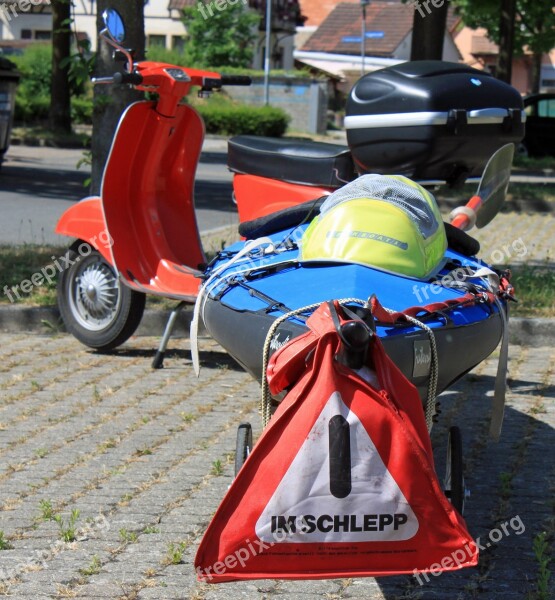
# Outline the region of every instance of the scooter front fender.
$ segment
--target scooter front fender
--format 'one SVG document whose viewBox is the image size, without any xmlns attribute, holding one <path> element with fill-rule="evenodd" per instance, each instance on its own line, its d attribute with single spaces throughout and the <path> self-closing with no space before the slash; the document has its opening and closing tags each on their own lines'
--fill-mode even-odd
<svg viewBox="0 0 555 600">
<path fill-rule="evenodd" d="M 58 222 L 55 231 L 58 234 L 80 239 L 87 242 L 97 250 L 110 264 L 114 264 L 111 252 L 112 239 L 107 230 L 102 209 L 101 197 L 87 197 L 72 206 L 63 213 Z"/>
</svg>

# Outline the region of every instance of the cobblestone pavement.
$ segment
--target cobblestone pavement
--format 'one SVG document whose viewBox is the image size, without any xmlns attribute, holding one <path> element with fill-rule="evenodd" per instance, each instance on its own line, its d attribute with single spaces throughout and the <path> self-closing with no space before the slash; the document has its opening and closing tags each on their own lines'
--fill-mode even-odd
<svg viewBox="0 0 555 600">
<path fill-rule="evenodd" d="M 555 349 L 512 347 L 508 404 L 502 440 L 497 445 L 488 440 L 488 418 L 496 361 L 488 360 L 442 397 L 442 415 L 433 435 L 441 472 L 447 428 L 455 422 L 461 426 L 466 444 L 467 482 L 472 492 L 466 514 L 469 530 L 486 546 L 479 567 L 429 578 L 421 587 L 413 577 L 353 579 L 305 582 L 263 581 L 211 586 L 197 583 L 191 564 L 202 533 L 231 481 L 235 426 L 248 419 L 260 430 L 257 412 L 258 388 L 215 344 L 206 340 L 201 344 L 203 367 L 199 380 L 194 377 L 186 341 L 175 342 L 163 370 L 152 371 L 149 364 L 157 341 L 152 338 L 134 338 L 115 355 L 103 356 L 87 351 L 69 336 L 0 335 L 0 532 L 0 594 L 23 600 L 42 598 L 202 599 L 215 600 L 232 598 L 306 600 L 313 598 L 416 599 L 523 599 L 541 582 L 533 549 L 533 538 L 543 531 L 554 534 Z"/>
</svg>

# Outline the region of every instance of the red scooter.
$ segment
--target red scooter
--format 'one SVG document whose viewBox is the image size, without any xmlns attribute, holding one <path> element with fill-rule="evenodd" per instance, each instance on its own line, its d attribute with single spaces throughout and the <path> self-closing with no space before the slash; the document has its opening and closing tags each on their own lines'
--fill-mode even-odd
<svg viewBox="0 0 555 600">
<path fill-rule="evenodd" d="M 140 91 L 157 93 L 157 100 L 136 102 L 123 113 L 105 169 L 100 197 L 87 197 L 68 209 L 57 222 L 56 233 L 76 238 L 68 252 L 68 268 L 61 274 L 58 289 L 58 305 L 67 330 L 88 347 L 105 352 L 120 345 L 134 333 L 142 318 L 146 294 L 160 295 L 180 302 L 171 315 L 153 365 L 159 368 L 179 310 L 186 304 L 195 302 L 202 279 L 205 257 L 199 236 L 194 205 L 194 179 L 204 137 L 204 125 L 198 112 L 181 101 L 196 85 L 204 95 L 228 85 L 250 85 L 250 79 L 149 61 L 135 62 L 122 44 L 125 36 L 124 25 L 117 11 L 107 9 L 103 16 L 106 27 L 100 36 L 126 58 L 126 68 L 112 77 L 93 80 L 95 84 L 130 84 Z M 481 175 L 488 158 L 503 145 L 522 138 L 521 99 L 517 91 L 485 74 L 478 81 L 475 70 L 447 63 L 408 63 L 401 69 L 385 69 L 383 77 L 402 79 L 402 83 L 361 79 L 349 100 L 347 129 L 350 147 L 314 142 L 299 142 L 240 136 L 229 141 L 228 165 L 235 174 L 233 184 L 240 222 L 250 221 L 325 196 L 365 172 L 404 173 L 416 179 L 456 183 L 470 176 Z M 478 109 L 426 110 L 416 104 L 427 95 L 429 107 L 449 106 L 464 95 L 455 86 L 468 86 Z M 375 90 L 391 89 L 383 103 L 396 112 L 384 116 L 368 114 L 368 102 L 376 104 Z M 412 100 L 407 102 L 408 82 L 422 81 L 430 90 L 415 89 Z M 488 199 L 487 222 L 494 216 L 501 204 Z M 395 91 L 399 89 L 399 107 L 419 108 L 419 112 L 400 113 L 395 104 Z M 505 193 L 509 170 L 505 168 L 506 179 L 493 186 Z M 505 108 L 489 108 L 493 94 Z M 473 224 L 468 214 L 461 214 L 456 219 Z M 450 98 L 438 97 L 448 88 Z M 452 86 L 442 83 L 453 77 Z"/>
<path fill-rule="evenodd" d="M 102 351 L 111 350 L 126 341 L 138 327 L 144 310 L 146 294 L 155 294 L 180 301 L 170 320 L 153 366 L 162 367 L 162 357 L 178 313 L 185 303 L 194 303 L 200 284 L 205 257 L 199 236 L 194 205 L 194 179 L 204 137 L 204 125 L 198 111 L 180 101 L 196 86 L 204 94 L 219 90 L 225 85 L 250 85 L 250 78 L 245 76 L 227 76 L 212 72 L 147 61 L 135 63 L 122 45 L 125 35 L 123 22 L 115 10 L 107 10 L 103 16 L 106 27 L 100 36 L 127 58 L 126 70 L 109 77 L 93 80 L 94 84 L 127 84 L 146 92 L 156 92 L 157 101 L 141 101 L 130 106 L 122 115 L 105 169 L 100 197 L 87 197 L 64 212 L 57 225 L 56 233 L 77 238 L 68 250 L 68 267 L 60 277 L 58 288 L 58 305 L 67 330 L 87 346 Z M 240 220 L 249 220 L 326 194 L 336 186 L 297 185 L 255 176 L 237 175 L 234 185 Z"/>
</svg>

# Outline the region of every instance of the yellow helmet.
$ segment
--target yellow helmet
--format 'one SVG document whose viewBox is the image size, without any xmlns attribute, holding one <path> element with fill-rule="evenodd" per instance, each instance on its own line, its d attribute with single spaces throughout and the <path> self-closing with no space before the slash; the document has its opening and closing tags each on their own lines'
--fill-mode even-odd
<svg viewBox="0 0 555 600">
<path fill-rule="evenodd" d="M 447 246 L 445 230 L 435 198 L 425 188 L 403 176 L 364 175 L 330 195 L 321 207 L 320 216 L 314 219 L 303 235 L 300 254 L 302 261 L 336 261 L 362 264 L 414 278 L 427 279 L 436 274 L 445 262 L 444 256 Z"/>
</svg>

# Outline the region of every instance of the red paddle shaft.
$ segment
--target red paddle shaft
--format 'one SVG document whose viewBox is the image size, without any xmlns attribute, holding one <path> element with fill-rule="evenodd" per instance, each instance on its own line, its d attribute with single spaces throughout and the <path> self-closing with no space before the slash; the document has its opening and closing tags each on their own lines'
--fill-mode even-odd
<svg viewBox="0 0 555 600">
<path fill-rule="evenodd" d="M 476 214 L 483 204 L 483 199 L 478 195 L 474 195 L 466 205 L 454 210 L 452 214 L 454 215 L 451 223 L 453 226 L 465 231 L 472 228 L 476 221 Z"/>
</svg>

